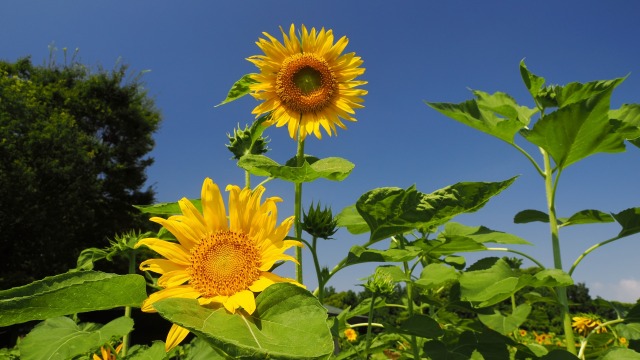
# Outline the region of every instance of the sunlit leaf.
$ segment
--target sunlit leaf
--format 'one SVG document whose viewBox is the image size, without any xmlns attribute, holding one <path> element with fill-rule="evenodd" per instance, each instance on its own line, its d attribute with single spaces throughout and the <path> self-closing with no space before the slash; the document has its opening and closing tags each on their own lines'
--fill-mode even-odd
<svg viewBox="0 0 640 360">
<path fill-rule="evenodd" d="M 421 287 L 429 289 L 430 288 L 436 288 L 440 287 L 449 282 L 457 280 L 460 274 L 453 268 L 439 263 L 433 263 L 427 265 L 422 271 L 419 279 L 415 280 L 414 283 Z"/>
<path fill-rule="evenodd" d="M 118 275 L 92 271 L 76 271 L 48 277 L 24 286 L 0 291 L 0 327 L 33 320 L 41 320 L 58 316 L 126 306 L 138 307 L 146 297 L 146 283 L 143 277 L 135 274 L 125 275 Z"/>
<path fill-rule="evenodd" d="M 320 178 L 323 178 L 335 181 L 342 181 L 349 175 L 355 166 L 354 164 L 342 158 L 334 157 L 320 159 L 306 155 L 304 164 L 300 167 L 292 165 L 290 161 L 284 165 L 280 165 L 275 161 L 263 155 L 253 155 L 249 154 L 241 157 L 238 162 L 238 166 L 254 175 L 261 176 L 269 176 L 296 183 L 310 182 Z"/>
<path fill-rule="evenodd" d="M 533 98 L 537 100 L 545 82 L 545 79 L 530 72 L 526 66 L 523 58 L 520 63 L 520 71 L 522 79 L 529 92 Z"/>
<path fill-rule="evenodd" d="M 530 118 L 537 110 L 518 105 L 508 94 L 498 92 L 493 94 L 490 94 L 479 91 L 474 91 L 476 99 L 457 104 L 449 103 L 437 103 L 427 102 L 427 105 L 449 117 L 473 128 L 489 134 L 509 143 L 513 144 L 515 134 L 530 122 Z"/>
<path fill-rule="evenodd" d="M 453 222 L 448 222 L 445 226 L 443 231 L 438 235 L 438 239 L 451 240 L 458 238 L 468 238 L 480 243 L 514 244 L 525 245 L 532 245 L 529 242 L 515 235 L 498 231 L 492 230 L 483 226 L 478 226 L 472 227 Z"/>
<path fill-rule="evenodd" d="M 234 83 L 229 91 L 227 96 L 220 104 L 216 105 L 216 107 L 230 102 L 238 99 L 245 95 L 247 95 L 250 91 L 249 85 L 257 82 L 252 77 L 253 74 L 247 74 L 243 76 L 238 80 Z"/>
<path fill-rule="evenodd" d="M 350 233 L 355 235 L 364 233 L 369 232 L 369 227 L 366 222 L 358 212 L 355 205 L 346 206 L 336 217 L 337 225 L 340 227 L 345 227 Z"/>
<path fill-rule="evenodd" d="M 512 184 L 516 177 L 500 182 L 464 182 L 455 184 L 436 191 L 430 194 L 419 193 L 413 185 L 407 189 L 395 188 L 380 188 L 372 190 L 362 195 L 356 203 L 356 208 L 371 230 L 370 237 L 371 241 L 381 240 L 394 235 L 411 231 L 416 229 L 425 230 L 445 223 L 457 215 L 476 211 L 485 205 L 491 197 L 495 196 Z"/>
<path fill-rule="evenodd" d="M 502 314 L 496 309 L 493 314 L 478 314 L 479 320 L 488 327 L 504 335 L 507 335 L 515 331 L 524 323 L 531 312 L 531 305 L 525 303 L 517 306 L 512 313 L 505 315 Z"/>
<path fill-rule="evenodd" d="M 623 337 L 629 340 L 636 340 L 640 339 L 640 321 L 635 323 L 623 324 L 618 324 L 614 327 L 619 337 Z"/>
<path fill-rule="evenodd" d="M 616 132 L 622 137 L 636 146 L 640 147 L 640 104 L 623 104 L 620 109 L 610 110 L 609 112 L 609 116 L 614 126 Z"/>
<path fill-rule="evenodd" d="M 625 147 L 622 138 L 614 132 L 614 127 L 610 124 L 608 115 L 612 90 L 624 79 L 617 79 L 612 81 L 598 82 L 594 85 L 587 84 L 582 87 L 572 84 L 564 88 L 562 92 L 562 106 L 555 111 L 548 114 L 538 121 L 531 130 L 522 130 L 523 136 L 529 141 L 547 151 L 551 156 L 559 168 L 565 168 L 574 163 L 591 155 L 602 152 L 612 153 L 624 151 Z"/>
<path fill-rule="evenodd" d="M 38 360 L 42 359 L 57 360 L 67 360 L 84 353 L 97 349 L 113 338 L 121 338 L 133 329 L 133 319 L 126 317 L 120 317 L 102 326 L 95 324 L 77 324 L 68 317 L 57 317 L 46 320 L 34 328 L 19 344 L 21 359 L 26 360 Z"/>
<path fill-rule="evenodd" d="M 306 290 L 292 284 L 278 283 L 267 288 L 256 299 L 257 309 L 251 316 L 240 312 L 229 314 L 223 307 L 211 308 L 200 306 L 197 300 L 174 298 L 165 299 L 154 304 L 159 313 L 168 320 L 188 329 L 207 342 L 232 358 L 263 359 L 288 359 L 301 358 L 316 359 L 327 358 L 333 350 L 333 342 L 327 323 L 327 312 L 317 299 Z"/>
</svg>

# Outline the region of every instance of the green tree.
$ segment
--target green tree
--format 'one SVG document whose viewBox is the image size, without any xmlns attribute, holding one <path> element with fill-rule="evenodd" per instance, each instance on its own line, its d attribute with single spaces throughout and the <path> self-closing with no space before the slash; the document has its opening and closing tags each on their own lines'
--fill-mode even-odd
<svg viewBox="0 0 640 360">
<path fill-rule="evenodd" d="M 142 189 L 146 180 L 145 170 L 154 160 L 147 155 L 155 145 L 152 136 L 159 126 L 160 114 L 143 88 L 140 77 L 130 76 L 125 65 L 117 65 L 111 72 L 101 69 L 94 71 L 75 61 L 60 67 L 53 62 L 43 66 L 34 66 L 28 57 L 12 63 L 0 61 L 0 179 L 0 288 L 12 287 L 73 268 L 79 252 L 86 247 L 102 247 L 107 245 L 106 238 L 130 229 L 146 227 L 147 220 L 131 205 L 153 203 L 154 193 L 152 188 Z"/>
</svg>

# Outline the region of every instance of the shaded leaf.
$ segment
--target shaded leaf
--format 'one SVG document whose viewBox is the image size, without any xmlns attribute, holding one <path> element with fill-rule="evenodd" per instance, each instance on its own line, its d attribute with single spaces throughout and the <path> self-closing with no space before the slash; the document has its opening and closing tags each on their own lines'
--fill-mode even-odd
<svg viewBox="0 0 640 360">
<path fill-rule="evenodd" d="M 220 104 L 216 105 L 216 107 L 230 102 L 238 99 L 245 95 L 247 95 L 250 91 L 250 87 L 249 89 L 250 84 L 258 82 L 252 78 L 252 74 L 246 74 L 233 84 L 226 97 Z"/>
<path fill-rule="evenodd" d="M 567 226 L 581 224 L 602 223 L 606 223 L 613 222 L 614 218 L 610 214 L 597 210 L 589 209 L 580 211 L 572 215 L 571 217 L 558 219 L 561 226 Z"/>
<path fill-rule="evenodd" d="M 630 349 L 622 348 L 613 348 L 608 350 L 605 354 L 598 358 L 598 360 L 640 360 L 640 353 Z"/>
<path fill-rule="evenodd" d="M 636 340 L 640 339 L 640 322 L 634 322 L 636 323 L 622 324 L 617 324 L 615 327 L 616 332 L 619 337 L 623 337 L 629 340 Z"/>
<path fill-rule="evenodd" d="M 411 231 L 416 229 L 425 230 L 445 223 L 457 215 L 476 211 L 485 205 L 491 197 L 495 196 L 512 184 L 516 177 L 500 182 L 464 182 L 455 184 L 436 191 L 430 194 L 426 194 L 419 192 L 412 186 L 405 190 L 400 188 L 380 188 L 372 190 L 362 195 L 356 203 L 356 208 L 371 230 L 370 241 L 377 241 L 395 235 Z"/>
<path fill-rule="evenodd" d="M 616 214 L 613 214 L 613 218 L 622 226 L 622 229 L 618 235 L 619 237 L 628 236 L 640 232 L 640 206 L 635 208 L 630 208 L 622 211 Z"/>
<path fill-rule="evenodd" d="M 443 334 L 444 332 L 437 321 L 428 316 L 420 314 L 413 314 L 398 327 L 388 324 L 385 325 L 385 331 L 392 333 L 397 333 L 407 335 L 413 335 L 429 339 L 437 338 Z"/>
<path fill-rule="evenodd" d="M 166 357 L 167 353 L 165 351 L 165 343 L 161 341 L 154 341 L 150 347 L 145 345 L 135 345 L 131 347 L 126 358 L 128 360 L 162 360 Z M 187 359 L 190 359 L 189 354 Z"/>
<path fill-rule="evenodd" d="M 616 132 L 623 138 L 628 140 L 636 146 L 640 147 L 640 104 L 623 104 L 620 109 L 610 110 L 609 113 L 610 120 L 614 126 Z"/>
<path fill-rule="evenodd" d="M 68 317 L 57 317 L 46 320 L 34 328 L 19 344 L 21 359 L 26 360 L 55 359 L 67 360 L 84 353 L 97 349 L 113 338 L 121 338 L 133 329 L 133 319 L 126 317 L 120 317 L 102 326 L 95 324 L 77 324 Z"/>
<path fill-rule="evenodd" d="M 146 283 L 143 277 L 135 274 L 125 275 L 118 275 L 92 271 L 85 271 L 81 272 L 71 272 L 49 277 L 21 287 L 0 291 L 0 327 L 35 320 L 40 320 L 63 315 L 128 306 L 139 307 L 142 301 L 146 299 Z"/>
<path fill-rule="evenodd" d="M 244 315 L 240 312 L 231 315 L 223 308 L 207 308 L 199 305 L 197 300 L 190 299 L 170 298 L 158 302 L 153 305 L 162 316 L 172 322 L 188 329 L 213 346 L 233 358 L 270 359 L 286 359 L 303 358 L 314 359 L 327 358 L 333 350 L 333 343 L 327 323 L 327 312 L 317 299 L 306 290 L 294 285 L 285 283 L 277 283 L 267 288 L 256 298 L 257 308 L 253 315 Z"/>
<path fill-rule="evenodd" d="M 370 249 L 357 245 L 351 248 L 347 257 L 346 264 L 350 265 L 369 262 L 402 262 L 411 260 L 417 257 L 421 251 L 419 248 L 412 247 L 408 247 L 404 249 L 390 249 L 384 250 Z"/>
<path fill-rule="evenodd" d="M 250 154 L 242 156 L 238 162 L 238 166 L 254 175 L 261 176 L 268 176 L 277 178 L 296 183 L 310 182 L 320 178 L 323 178 L 335 181 L 342 181 L 349 175 L 355 166 L 354 164 L 342 158 L 334 157 L 320 159 L 306 155 L 304 164 L 299 167 L 289 162 L 285 165 L 280 165 L 275 161 L 263 155 L 255 155 Z"/>
<path fill-rule="evenodd" d="M 433 258 L 440 258 L 438 257 L 464 252 L 470 252 L 483 251 L 487 249 L 484 245 L 468 237 L 453 237 L 442 239 L 427 240 L 415 242 L 415 245 L 423 249 L 423 255 Z"/>
<path fill-rule="evenodd" d="M 514 219 L 514 223 L 522 224 L 523 223 L 538 222 L 542 222 L 549 223 L 549 218 L 548 214 L 538 210 L 528 209 L 519 212 L 515 215 Z"/>
</svg>

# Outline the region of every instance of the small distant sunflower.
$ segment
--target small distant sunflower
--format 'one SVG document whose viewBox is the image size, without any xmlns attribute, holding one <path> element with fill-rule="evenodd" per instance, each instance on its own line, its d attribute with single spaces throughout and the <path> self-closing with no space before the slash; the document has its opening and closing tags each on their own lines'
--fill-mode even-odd
<svg viewBox="0 0 640 360">
<path fill-rule="evenodd" d="M 288 217 L 277 227 L 277 204 L 282 199 L 272 196 L 261 203 L 264 187 L 260 186 L 253 190 L 230 185 L 226 189 L 229 193 L 229 220 L 218 186 L 208 177 L 203 184 L 201 196 L 202 214 L 186 197 L 178 202 L 183 215 L 172 216 L 167 219 L 152 217 L 152 221 L 160 224 L 174 235 L 179 243 L 150 238 L 139 241 L 136 247 L 145 245 L 167 259 L 150 259 L 140 263 L 140 269 L 163 274 L 158 280 L 158 285 L 165 288 L 150 295 L 142 304 L 142 311 L 154 313 L 153 303 L 166 298 L 196 298 L 201 305 L 220 304 L 233 314 L 239 307 L 251 315 L 256 309 L 255 292 L 260 292 L 275 283 L 286 282 L 298 284 L 293 280 L 268 272 L 277 261 L 285 260 L 297 261 L 283 252 L 291 247 L 303 245 L 299 241 L 284 240 L 293 223 L 294 217 Z M 170 330 L 166 342 L 166 352 L 177 345 L 189 334 L 188 330 L 174 324 Z"/>
<path fill-rule="evenodd" d="M 363 97 L 368 91 L 357 88 L 368 82 L 354 80 L 366 71 L 359 66 L 364 62 L 353 53 L 341 54 L 349 42 L 345 35 L 334 44 L 333 31 L 322 28 L 319 32 L 313 27 L 309 32 L 303 24 L 298 37 L 292 23 L 288 36 L 282 28 L 283 44 L 268 33 L 263 33 L 267 39 L 260 39 L 256 44 L 265 54 L 252 56 L 247 59 L 259 68 L 260 73 L 251 76 L 256 82 L 250 85 L 251 94 L 254 98 L 264 101 L 251 112 L 258 115 L 272 111 L 272 116 L 263 124 L 267 126 L 275 124 L 278 128 L 287 124 L 290 137 L 295 139 L 297 131 L 302 140 L 309 134 L 313 134 L 320 140 L 322 136 L 320 126 L 330 135 L 337 133 L 336 126 L 346 129 L 341 119 L 352 121 L 357 121 L 353 116 L 355 109 L 362 108 Z"/>
<path fill-rule="evenodd" d="M 357 333 L 354 329 L 350 328 L 347 328 L 344 332 L 345 336 L 349 342 L 353 342 L 357 340 Z"/>
<path fill-rule="evenodd" d="M 110 348 L 101 347 L 100 352 L 101 352 L 101 356 L 97 355 L 98 354 L 93 354 L 93 360 L 116 360 L 117 358 L 116 354 L 118 354 L 124 345 L 122 343 L 116 347 L 115 350 L 115 354 L 112 353 Z"/>
<path fill-rule="evenodd" d="M 577 332 L 579 334 L 583 336 L 587 336 L 590 332 L 599 326 L 602 325 L 602 321 L 597 316 L 589 314 L 582 314 L 584 315 L 573 317 L 572 319 L 573 321 L 572 326 Z M 598 333 L 607 332 L 606 327 L 600 327 L 596 332 Z"/>
</svg>

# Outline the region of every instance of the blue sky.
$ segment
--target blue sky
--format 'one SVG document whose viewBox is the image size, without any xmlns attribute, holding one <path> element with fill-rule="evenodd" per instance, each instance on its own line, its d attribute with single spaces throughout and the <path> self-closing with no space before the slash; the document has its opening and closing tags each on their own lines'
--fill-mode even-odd
<svg viewBox="0 0 640 360">
<path fill-rule="evenodd" d="M 77 47 L 80 62 L 109 69 L 120 59 L 134 72 L 150 70 L 143 78 L 164 119 L 152 153 L 156 163 L 148 170 L 149 184 L 155 188 L 159 202 L 174 201 L 184 196 L 196 198 L 204 177 L 211 177 L 221 185 L 243 183 L 243 174 L 226 150 L 227 134 L 238 124 L 243 126 L 254 120 L 250 112 L 257 102 L 249 97 L 215 109 L 235 80 L 257 69 L 245 58 L 260 53 L 255 43 L 264 30 L 280 38 L 279 27 L 292 24 L 333 29 L 336 36 L 346 35 L 350 40 L 347 50 L 362 56 L 366 70 L 363 79 L 368 81 L 365 108 L 357 112 L 358 123 L 352 123 L 336 137 L 308 138 L 305 151 L 318 157 L 341 156 L 356 164 L 353 173 L 341 183 L 319 180 L 304 187 L 305 207 L 313 200 L 331 205 L 336 213 L 355 202 L 362 193 L 380 186 L 416 187 L 427 193 L 460 181 L 500 181 L 521 174 L 515 184 L 477 213 L 458 217 L 455 221 L 514 233 L 529 240 L 535 246 L 518 248 L 553 266 L 548 229 L 544 224 L 514 225 L 512 216 L 521 209 L 545 209 L 543 184 L 528 162 L 510 146 L 447 118 L 426 106 L 423 101 L 460 102 L 472 97 L 468 89 L 509 92 L 520 104 L 533 106 L 518 72 L 518 62 L 524 58 L 530 70 L 552 83 L 583 82 L 631 75 L 613 94 L 612 106 L 640 101 L 640 29 L 637 25 L 640 3 L 633 1 L 383 1 L 225 1 L 65 1 L 3 0 L 0 27 L 0 59 L 12 61 L 29 54 L 36 65 L 46 61 L 51 43 L 58 49 L 57 60 L 63 62 L 63 47 L 71 54 Z M 561 179 L 557 208 L 561 217 L 586 208 L 615 212 L 640 205 L 637 179 L 640 174 L 640 149 L 630 146 L 625 154 L 599 154 L 568 168 Z M 636 261 L 640 248 L 640 235 L 618 241 L 589 255 L 573 275 L 577 282 L 585 282 L 594 296 L 633 302 L 640 296 L 640 273 Z M 618 234 L 616 225 L 589 225 L 562 230 L 563 262 L 567 268 L 585 248 Z M 366 236 L 352 236 L 341 230 L 334 240 L 320 243 L 321 264 L 332 268 L 354 245 L 366 242 Z M 269 156 L 282 163 L 295 154 L 295 145 L 284 128 L 272 127 L 265 132 L 271 140 Z M 329 283 L 340 290 L 351 289 L 374 268 L 363 264 L 341 273 Z M 281 217 L 293 213 L 293 185 L 273 180 L 267 186 L 268 196 L 282 196 Z M 305 251 L 305 281 L 310 288 L 316 287 L 310 258 Z M 494 254 L 469 254 L 468 262 Z M 284 275 L 293 275 L 288 267 Z"/>
</svg>

